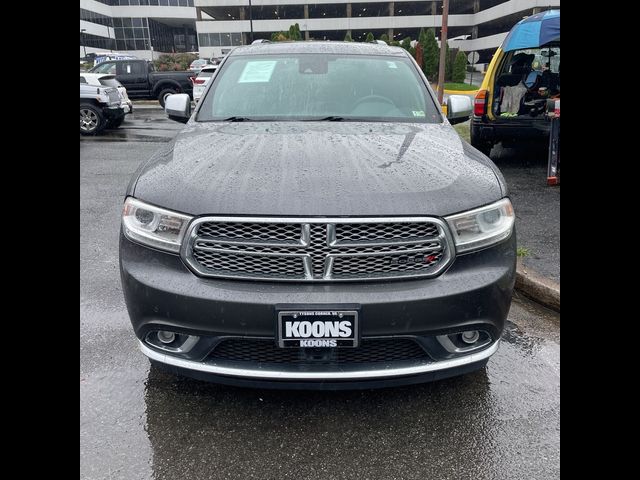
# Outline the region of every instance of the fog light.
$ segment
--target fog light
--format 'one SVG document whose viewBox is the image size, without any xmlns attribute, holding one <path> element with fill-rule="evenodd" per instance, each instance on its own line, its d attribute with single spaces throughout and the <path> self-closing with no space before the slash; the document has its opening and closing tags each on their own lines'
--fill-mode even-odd
<svg viewBox="0 0 640 480">
<path fill-rule="evenodd" d="M 159 331 L 157 335 L 159 341 L 165 344 L 169 344 L 173 342 L 175 339 L 175 335 L 173 332 L 165 331 Z"/>
<path fill-rule="evenodd" d="M 473 344 L 477 342 L 479 338 L 479 332 L 474 330 L 475 331 L 466 331 L 461 334 L 461 338 L 464 343 L 469 344 Z"/>
</svg>

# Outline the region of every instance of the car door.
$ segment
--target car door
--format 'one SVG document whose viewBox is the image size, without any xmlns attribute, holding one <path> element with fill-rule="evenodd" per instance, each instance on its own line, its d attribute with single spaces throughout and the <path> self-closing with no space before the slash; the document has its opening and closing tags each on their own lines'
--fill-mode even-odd
<svg viewBox="0 0 640 480">
<path fill-rule="evenodd" d="M 127 61 L 118 62 L 116 72 L 117 76 L 117 80 L 123 84 L 127 90 L 129 96 L 134 98 L 148 95 L 148 86 L 147 65 L 145 61 L 135 60 Z"/>
</svg>

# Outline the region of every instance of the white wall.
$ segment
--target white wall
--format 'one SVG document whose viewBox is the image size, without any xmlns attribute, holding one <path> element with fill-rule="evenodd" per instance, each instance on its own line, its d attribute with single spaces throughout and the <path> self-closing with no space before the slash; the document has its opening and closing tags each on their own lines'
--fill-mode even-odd
<svg viewBox="0 0 640 480">
<path fill-rule="evenodd" d="M 196 12 L 194 7 L 178 7 L 156 6 L 113 6 L 111 8 L 113 17 L 127 17 L 142 18 L 146 17 L 153 18 L 180 19 L 185 19 L 194 20 L 196 17 Z"/>
<path fill-rule="evenodd" d="M 85 34 L 89 34 L 98 36 L 106 38 L 110 38 L 115 39 L 115 34 L 114 29 L 105 25 L 96 24 L 91 22 L 80 20 L 80 30 L 86 29 Z"/>
</svg>

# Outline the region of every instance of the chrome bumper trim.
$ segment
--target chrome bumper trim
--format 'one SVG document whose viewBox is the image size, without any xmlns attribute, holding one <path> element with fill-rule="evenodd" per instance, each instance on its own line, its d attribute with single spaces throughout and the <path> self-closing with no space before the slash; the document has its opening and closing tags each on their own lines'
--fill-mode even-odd
<svg viewBox="0 0 640 480">
<path fill-rule="evenodd" d="M 409 367 L 378 369 L 371 369 L 348 371 L 306 372 L 253 368 L 235 368 L 182 359 L 167 355 L 156 351 L 146 346 L 143 342 L 139 341 L 142 352 L 151 359 L 165 364 L 187 369 L 219 375 L 235 377 L 272 380 L 308 380 L 312 381 L 335 380 L 342 381 L 353 380 L 376 379 L 414 375 L 463 366 L 487 359 L 497 351 L 499 344 L 499 339 L 490 347 L 477 353 L 466 355 L 462 357 Z"/>
</svg>

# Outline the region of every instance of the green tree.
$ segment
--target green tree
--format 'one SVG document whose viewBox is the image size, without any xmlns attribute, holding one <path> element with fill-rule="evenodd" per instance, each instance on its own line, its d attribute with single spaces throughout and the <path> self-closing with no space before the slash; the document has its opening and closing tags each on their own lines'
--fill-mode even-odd
<svg viewBox="0 0 640 480">
<path fill-rule="evenodd" d="M 427 29 L 423 38 L 424 42 L 420 41 L 423 47 L 423 58 L 424 72 L 427 77 L 432 80 L 436 78 L 438 72 L 439 58 L 439 49 L 437 41 L 435 37 L 435 33 L 434 29 Z"/>
<path fill-rule="evenodd" d="M 301 35 L 299 27 L 297 23 L 290 26 L 288 34 L 288 38 L 291 40 L 301 40 Z"/>
<path fill-rule="evenodd" d="M 452 71 L 452 65 L 450 48 L 448 44 L 448 42 L 446 42 L 445 49 L 445 81 L 451 81 Z"/>
<path fill-rule="evenodd" d="M 380 40 L 383 41 L 388 44 L 389 42 L 389 38 L 387 34 L 383 34 L 380 36 Z"/>
<path fill-rule="evenodd" d="M 453 69 L 452 77 L 452 81 L 458 83 L 464 83 L 466 75 L 466 70 L 467 58 L 465 52 L 459 50 L 455 58 Z"/>
<path fill-rule="evenodd" d="M 402 41 L 400 46 L 406 50 L 409 51 L 411 47 L 411 38 L 409 37 L 405 37 Z"/>
<path fill-rule="evenodd" d="M 375 40 L 375 38 L 371 32 L 369 32 L 366 37 L 365 42 L 370 43 L 374 42 Z"/>
<path fill-rule="evenodd" d="M 353 40 L 350 33 L 348 32 L 347 32 L 344 38 L 344 41 L 347 42 L 353 42 Z"/>
</svg>

